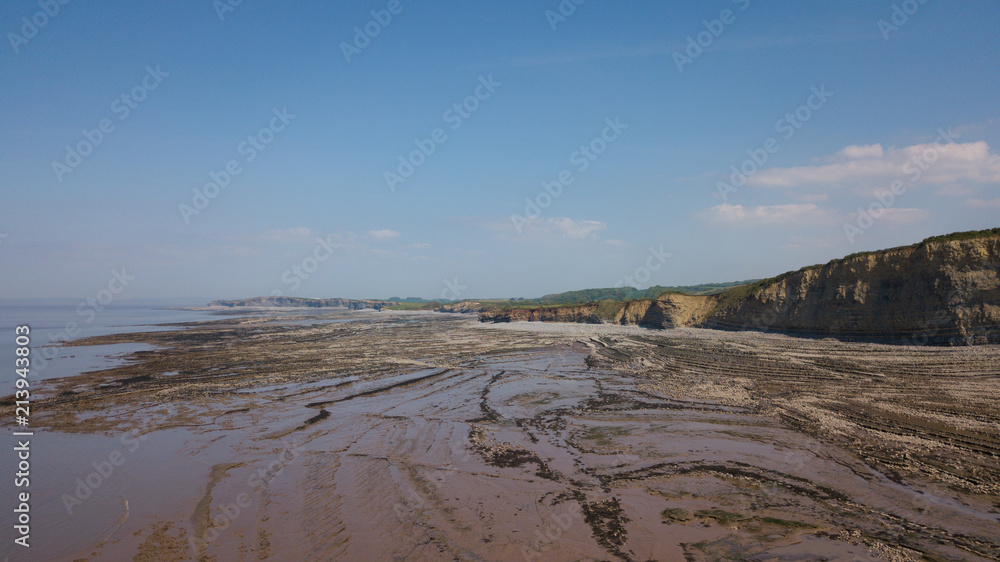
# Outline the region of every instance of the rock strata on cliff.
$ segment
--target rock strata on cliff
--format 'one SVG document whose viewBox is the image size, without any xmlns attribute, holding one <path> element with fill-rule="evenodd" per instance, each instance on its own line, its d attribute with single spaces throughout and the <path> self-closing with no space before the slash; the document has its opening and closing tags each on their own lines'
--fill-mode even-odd
<svg viewBox="0 0 1000 562">
<path fill-rule="evenodd" d="M 704 324 L 708 327 L 735 329 L 765 329 L 819 336 L 827 335 L 847 338 L 876 339 L 899 342 L 943 344 L 1000 342 L 1000 234 L 971 239 L 929 241 L 911 246 L 851 256 L 820 266 L 786 274 L 777 278 L 732 290 L 721 296 L 717 308 Z"/>
</svg>

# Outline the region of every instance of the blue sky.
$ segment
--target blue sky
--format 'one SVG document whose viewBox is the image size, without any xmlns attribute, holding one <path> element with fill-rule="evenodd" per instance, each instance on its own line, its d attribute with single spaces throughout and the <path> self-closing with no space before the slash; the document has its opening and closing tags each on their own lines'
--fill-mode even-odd
<svg viewBox="0 0 1000 562">
<path fill-rule="evenodd" d="M 434 2 L 398 1 L 265 3 L 248 0 L 219 15 L 221 1 L 50 3 L 7 1 L 0 8 L 0 192 L 0 283 L 7 298 L 95 296 L 123 271 L 132 278 L 117 298 L 230 298 L 272 294 L 315 297 L 530 297 L 560 291 L 625 283 L 679 285 L 763 277 L 855 252 L 911 243 L 933 234 L 999 226 L 1000 204 L 1000 7 L 993 1 L 850 1 L 827 3 L 734 1 L 688 2 Z M 228 185 L 214 193 L 209 184 L 230 166 Z M 731 179 L 733 167 L 750 173 Z"/>
</svg>

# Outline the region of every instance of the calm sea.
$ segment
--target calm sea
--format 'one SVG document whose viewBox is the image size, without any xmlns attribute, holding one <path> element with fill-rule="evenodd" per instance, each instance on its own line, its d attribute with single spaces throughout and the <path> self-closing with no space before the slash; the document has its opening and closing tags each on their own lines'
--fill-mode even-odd
<svg viewBox="0 0 1000 562">
<path fill-rule="evenodd" d="M 26 325 L 30 327 L 31 366 L 30 379 L 40 380 L 72 376 L 89 371 L 108 368 L 121 363 L 123 356 L 134 351 L 151 348 L 144 344 L 121 344 L 79 347 L 59 347 L 54 344 L 62 341 L 109 334 L 167 330 L 177 328 L 158 324 L 204 321 L 223 318 L 210 312 L 172 309 L 164 305 L 112 305 L 97 311 L 84 307 L 78 311 L 79 303 L 27 305 L 0 302 L 0 396 L 13 395 L 15 374 L 15 326 Z M 203 306 L 205 303 L 191 303 L 191 306 Z"/>
</svg>

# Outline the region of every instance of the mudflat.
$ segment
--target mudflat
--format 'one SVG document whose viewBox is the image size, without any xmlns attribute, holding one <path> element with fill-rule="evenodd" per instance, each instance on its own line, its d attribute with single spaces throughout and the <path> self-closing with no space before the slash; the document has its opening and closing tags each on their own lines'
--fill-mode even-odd
<svg viewBox="0 0 1000 562">
<path fill-rule="evenodd" d="M 233 318 L 187 326 L 184 330 L 96 337 L 75 344 L 147 343 L 156 346 L 117 368 L 47 382 L 36 403 L 35 424 L 72 440 L 120 441 L 125 461 L 76 505 L 55 488 L 49 501 L 73 504 L 57 558 L 165 560 L 449 560 L 719 560 L 989 560 L 1000 556 L 1000 344 L 965 347 L 909 347 L 795 338 L 768 333 L 537 323 L 484 324 L 465 314 L 310 311 L 300 316 Z M 80 453 L 81 477 L 95 458 Z"/>
</svg>

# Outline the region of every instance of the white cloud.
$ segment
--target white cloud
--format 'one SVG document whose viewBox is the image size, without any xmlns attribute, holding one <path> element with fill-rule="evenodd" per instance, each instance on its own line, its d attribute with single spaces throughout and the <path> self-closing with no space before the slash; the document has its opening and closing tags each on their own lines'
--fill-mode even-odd
<svg viewBox="0 0 1000 562">
<path fill-rule="evenodd" d="M 875 144 L 871 145 L 855 145 L 847 146 L 836 153 L 836 155 L 829 160 L 849 160 L 863 158 L 880 158 L 884 156 L 884 150 L 880 144 Z"/>
<path fill-rule="evenodd" d="M 399 238 L 400 236 L 399 232 L 393 230 L 387 229 L 377 230 L 369 231 L 369 235 L 374 238 L 382 240 Z"/>
<path fill-rule="evenodd" d="M 966 201 L 966 205 L 975 208 L 1000 208 L 1000 198 L 988 199 L 990 200 L 982 199 L 970 199 Z"/>
<path fill-rule="evenodd" d="M 588 220 L 578 221 L 565 217 L 547 218 L 545 228 L 549 232 L 565 237 L 578 239 L 589 238 L 596 238 L 596 233 L 607 228 L 606 222 Z"/>
<path fill-rule="evenodd" d="M 723 204 L 712 207 L 700 214 L 702 218 L 713 223 L 731 225 L 785 225 L 792 224 L 797 225 L 826 223 L 831 221 L 831 214 L 819 208 L 814 203 L 805 204 L 791 204 L 768 206 L 745 207 L 741 205 Z"/>
<path fill-rule="evenodd" d="M 873 219 L 895 224 L 902 224 L 914 222 L 928 218 L 930 215 L 927 211 L 915 208 L 876 208 L 867 212 Z M 848 215 L 848 222 L 854 223 L 858 220 L 859 213 L 855 212 Z"/>
<path fill-rule="evenodd" d="M 880 145 L 848 146 L 826 159 L 830 164 L 783 168 L 771 168 L 758 171 L 748 179 L 747 184 L 764 187 L 794 187 L 819 184 L 828 185 L 856 184 L 866 182 L 887 183 L 895 178 L 913 183 L 915 175 L 919 182 L 933 184 L 947 184 L 959 181 L 970 181 L 979 183 L 1000 182 L 1000 155 L 992 154 L 987 142 L 979 142 L 939 144 L 933 143 L 920 144 L 901 148 L 891 147 L 885 150 Z"/>
<path fill-rule="evenodd" d="M 607 229 L 607 224 L 601 221 L 585 220 L 576 220 L 565 217 L 542 218 L 526 219 L 518 217 L 516 223 L 508 217 L 500 219 L 483 220 L 477 221 L 478 225 L 502 234 L 504 238 L 512 238 L 529 237 L 533 239 L 545 238 L 556 239 L 596 239 L 598 232 Z"/>
<path fill-rule="evenodd" d="M 413 244 L 405 245 L 400 248 L 404 249 L 423 249 L 430 248 L 432 244 L 426 243 L 415 243 Z"/>
</svg>

